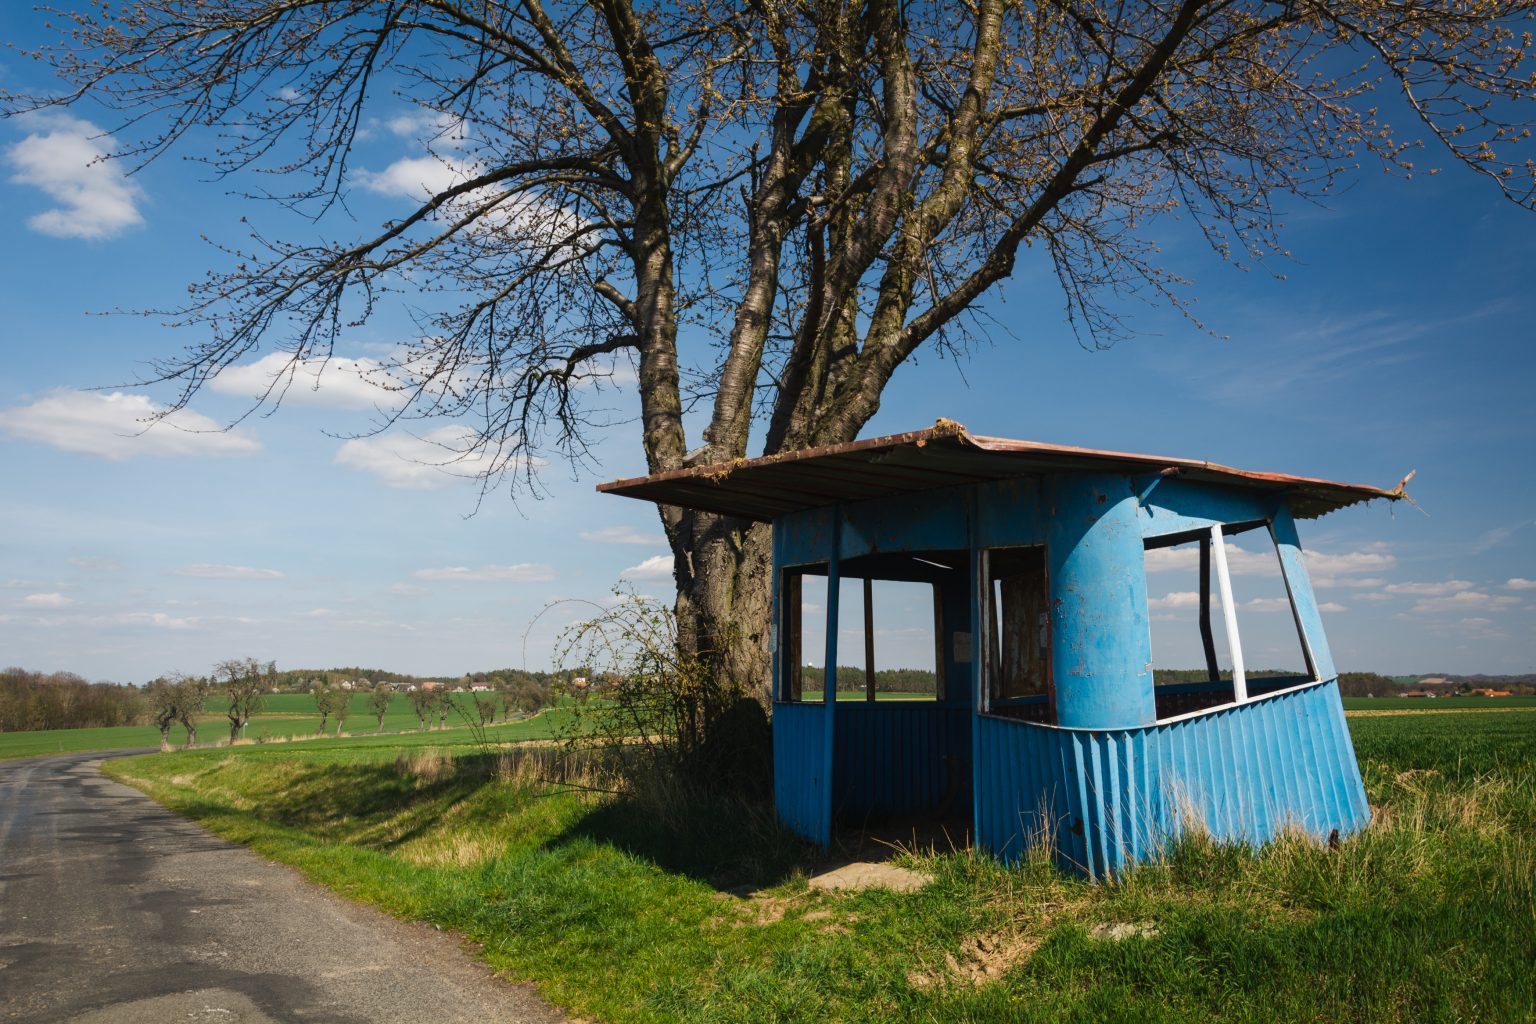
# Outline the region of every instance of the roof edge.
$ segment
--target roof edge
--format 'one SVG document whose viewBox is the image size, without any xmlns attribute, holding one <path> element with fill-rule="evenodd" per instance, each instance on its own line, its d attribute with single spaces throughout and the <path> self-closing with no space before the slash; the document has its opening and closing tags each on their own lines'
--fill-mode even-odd
<svg viewBox="0 0 1536 1024">
<path fill-rule="evenodd" d="M 729 480 L 738 470 L 763 468 L 864 451 L 911 446 L 921 448 L 935 441 L 951 441 L 973 450 L 1000 453 L 1075 456 L 1090 460 L 1099 459 L 1166 475 L 1203 474 L 1276 486 L 1331 492 L 1336 503 L 1334 510 L 1368 500 L 1411 501 L 1405 487 L 1415 474 L 1411 471 L 1392 490 L 1283 473 L 1242 470 L 1216 462 L 1019 440 L 971 434 L 960 422 L 940 417 L 932 427 L 890 435 L 699 466 L 688 466 L 641 477 L 623 478 L 595 485 L 599 493 L 626 492 L 637 488 L 679 481 L 702 481 L 719 484 Z"/>
</svg>

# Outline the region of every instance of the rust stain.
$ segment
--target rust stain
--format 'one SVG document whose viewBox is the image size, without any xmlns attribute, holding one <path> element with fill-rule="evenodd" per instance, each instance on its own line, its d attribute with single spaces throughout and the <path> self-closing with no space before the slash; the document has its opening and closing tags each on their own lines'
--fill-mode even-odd
<svg viewBox="0 0 1536 1024">
<path fill-rule="evenodd" d="M 1146 473 L 1240 486 L 1286 495 L 1297 518 L 1310 518 L 1370 499 L 1410 500 L 1405 487 L 1412 473 L 1391 490 L 1286 474 L 1240 470 L 1212 462 L 973 435 L 955 421 L 943 418 L 922 430 L 661 473 L 598 484 L 597 491 L 767 521 L 791 511 L 959 485 L 1071 471 Z"/>
</svg>

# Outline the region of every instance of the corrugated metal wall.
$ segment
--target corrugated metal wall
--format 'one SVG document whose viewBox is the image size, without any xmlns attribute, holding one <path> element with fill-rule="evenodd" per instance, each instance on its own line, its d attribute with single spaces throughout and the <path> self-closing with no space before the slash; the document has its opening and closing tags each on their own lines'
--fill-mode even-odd
<svg viewBox="0 0 1536 1024">
<path fill-rule="evenodd" d="M 884 701 L 880 702 L 841 702 L 836 709 L 833 781 L 833 807 L 837 813 L 924 813 L 934 811 L 949 797 L 948 810 L 970 813 L 969 709 L 942 705 L 929 701 Z"/>
<path fill-rule="evenodd" d="M 1220 711 L 1141 729 L 1102 731 L 1060 729 L 990 717 L 978 720 L 977 843 L 1012 861 L 1030 845 L 1050 837 L 1061 865 L 1099 879 L 1151 854 L 1193 821 L 1220 839 L 1262 843 L 1291 822 L 1322 838 L 1335 828 L 1347 835 L 1368 823 L 1369 811 L 1334 680 Z"/>
<path fill-rule="evenodd" d="M 794 833 L 824 846 L 830 843 L 830 786 L 827 736 L 831 717 L 827 705 L 819 703 L 786 703 L 774 704 L 772 726 L 774 754 L 774 784 L 776 808 L 780 818 Z"/>
</svg>

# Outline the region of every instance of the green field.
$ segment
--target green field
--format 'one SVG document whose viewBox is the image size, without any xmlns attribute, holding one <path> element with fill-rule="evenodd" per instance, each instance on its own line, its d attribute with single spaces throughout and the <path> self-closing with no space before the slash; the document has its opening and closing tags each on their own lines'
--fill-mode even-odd
<svg viewBox="0 0 1536 1024">
<path fill-rule="evenodd" d="M 47 754 L 160 746 L 159 730 L 152 726 L 109 727 L 0 733 L 0 759 Z M 275 694 L 265 697 L 262 712 L 250 720 L 245 738 L 260 741 L 314 737 L 320 721 L 312 698 L 306 694 Z M 388 737 L 392 745 L 459 743 L 473 741 L 473 731 L 462 727 L 474 719 L 472 694 L 454 695 L 459 712 L 448 714 L 448 729 L 420 733 L 418 720 L 404 694 L 394 696 L 381 732 L 388 734 L 408 731 L 410 735 Z M 351 737 L 337 742 L 365 745 L 379 730 L 376 716 L 368 709 L 365 693 L 352 696 L 345 732 Z M 228 739 L 227 700 L 215 694 L 210 698 L 207 712 L 197 720 L 200 745 Z M 512 722 L 491 729 L 509 740 L 547 737 L 564 714 L 545 714 L 536 719 L 540 724 Z M 186 731 L 179 723 L 171 729 L 171 742 L 178 746 L 185 743 Z M 327 733 L 335 733 L 334 717 L 327 727 Z"/>
<path fill-rule="evenodd" d="M 159 731 L 151 726 L 112 727 L 0 733 L 0 759 L 47 754 L 159 746 Z M 314 736 L 319 721 L 312 698 L 306 694 L 269 694 L 260 714 L 251 720 L 246 735 L 250 740 Z M 1410 710 L 1417 711 L 1441 711 L 1536 707 L 1536 697 L 1486 698 L 1481 696 L 1427 699 L 1383 698 L 1346 698 L 1343 703 L 1348 711 Z M 214 694 L 199 724 L 199 743 L 214 743 L 228 738 L 224 698 Z M 381 730 L 386 733 L 416 732 L 420 725 L 405 695 L 395 696 Z M 378 731 L 375 716 L 367 709 L 366 694 L 355 694 L 345 731 L 354 738 Z M 449 717 L 450 730 L 463 725 L 473 716 L 472 694 L 457 694 L 455 699 L 462 712 Z M 879 693 L 879 700 L 932 700 L 931 694 Z M 838 691 L 838 701 L 864 700 L 864 691 Z M 184 745 L 186 732 L 178 723 L 171 731 L 172 745 Z M 465 743 L 472 738 L 468 732 L 455 732 Z M 403 736 L 397 743 L 412 744 L 419 741 Z M 456 740 L 426 739 L 421 742 L 460 742 Z M 327 730 L 334 732 L 334 719 Z"/>
<path fill-rule="evenodd" d="M 1258 852 L 1191 838 L 1114 884 L 1093 886 L 1062 876 L 1041 857 L 1012 869 L 968 852 L 907 851 L 897 863 L 930 872 L 936 881 L 917 893 L 811 891 L 804 879 L 825 860 L 777 828 L 765 809 L 672 789 L 614 795 L 556 785 L 533 754 L 399 750 L 385 737 L 351 746 L 267 745 L 115 761 L 108 770 L 214 829 L 357 899 L 464 933 L 493 967 L 575 1013 L 609 1022 L 906 1021 L 1531 1021 L 1536 1006 L 1536 712 L 1399 714 L 1350 719 L 1376 820 L 1336 851 L 1300 837 L 1287 837 Z M 1137 933 L 1118 941 L 1102 936 L 1115 924 Z"/>
</svg>

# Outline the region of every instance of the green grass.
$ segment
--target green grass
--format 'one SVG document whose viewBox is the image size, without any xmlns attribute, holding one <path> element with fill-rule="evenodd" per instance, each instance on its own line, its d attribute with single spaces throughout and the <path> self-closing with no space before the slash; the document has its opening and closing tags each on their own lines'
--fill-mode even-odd
<svg viewBox="0 0 1536 1024">
<path fill-rule="evenodd" d="M 917 893 L 820 894 L 804 885 L 819 856 L 778 829 L 761 808 L 677 790 L 609 795 L 543 783 L 552 768 L 515 753 L 401 751 L 387 743 L 247 747 L 114 761 L 109 770 L 198 821 L 357 899 L 466 934 L 489 963 L 514 980 L 531 979 L 552 1002 L 607 1022 L 910 1021 L 1528 1021 L 1536 1018 L 1536 725 L 1528 714 L 1401 715 L 1350 719 L 1376 821 L 1337 852 L 1288 836 L 1257 852 L 1191 839 L 1115 884 L 1095 886 L 1063 877 L 1041 858 L 1012 869 L 972 853 L 914 853 L 898 862 L 933 873 L 935 882 Z M 1096 925 L 1151 924 L 1156 934 L 1116 942 L 1093 937 Z"/>
<path fill-rule="evenodd" d="M 39 755 L 160 746 L 159 730 L 152 726 L 109 727 L 0 733 L 0 760 Z M 320 721 L 308 694 L 276 694 L 265 697 L 263 709 L 247 726 L 246 739 L 262 741 L 314 737 Z M 407 732 L 411 735 L 387 736 L 389 746 L 474 743 L 473 731 L 462 726 L 474 716 L 471 694 L 459 694 L 454 697 L 463 714 L 450 712 L 447 730 L 420 733 L 418 720 L 404 694 L 395 696 L 383 724 L 383 734 Z M 365 694 L 353 695 L 345 730 L 350 736 L 335 742 L 365 746 L 380 740 L 377 717 L 368 710 Z M 558 710 L 541 715 L 531 722 L 512 722 L 490 728 L 506 740 L 548 738 L 565 719 L 565 712 Z M 228 739 L 227 701 L 216 695 L 210 699 L 206 713 L 198 718 L 198 737 L 201 744 Z M 187 731 L 178 724 L 170 730 L 173 745 L 185 744 Z M 327 726 L 327 733 L 335 733 L 334 717 Z"/>
</svg>

